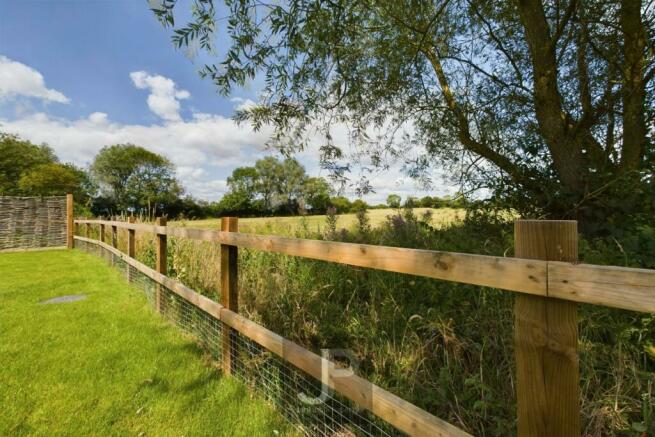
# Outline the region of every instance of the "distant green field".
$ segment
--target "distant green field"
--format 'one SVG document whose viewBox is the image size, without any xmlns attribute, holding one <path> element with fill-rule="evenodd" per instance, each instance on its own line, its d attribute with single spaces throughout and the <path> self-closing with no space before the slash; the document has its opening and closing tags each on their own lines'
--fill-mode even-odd
<svg viewBox="0 0 655 437">
<path fill-rule="evenodd" d="M 322 231 L 325 227 L 326 215 L 308 216 L 244 218 L 239 220 L 239 232 L 266 234 L 292 235 L 304 225 L 310 231 Z M 463 219 L 465 215 L 464 210 L 448 208 L 417 208 L 413 210 L 416 215 L 420 216 L 430 209 L 433 213 L 431 224 L 437 228 Z M 220 219 L 205 219 L 203 220 L 195 220 L 171 222 L 171 225 L 180 225 L 208 229 L 220 229 Z M 389 215 L 398 214 L 397 210 L 389 208 L 387 209 L 376 209 L 368 211 L 371 224 L 374 228 L 383 223 Z M 356 214 L 344 214 L 338 216 L 337 228 L 352 229 L 356 223 Z"/>
</svg>

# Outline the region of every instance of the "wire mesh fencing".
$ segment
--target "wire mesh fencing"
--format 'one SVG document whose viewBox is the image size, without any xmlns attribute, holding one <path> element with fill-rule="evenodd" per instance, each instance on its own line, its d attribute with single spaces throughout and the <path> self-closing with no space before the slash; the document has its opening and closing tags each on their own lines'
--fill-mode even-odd
<svg viewBox="0 0 655 437">
<path fill-rule="evenodd" d="M 221 363 L 223 350 L 223 334 L 228 331 L 231 338 L 230 356 L 232 364 L 232 375 L 241 381 L 248 387 L 273 404 L 280 413 L 303 434 L 309 436 L 339 437 L 372 436 L 391 436 L 404 435 L 389 424 L 334 391 L 315 378 L 301 370 L 234 329 L 227 329 L 224 323 L 168 288 L 158 283 L 108 250 L 98 245 L 77 240 L 75 247 L 104 259 L 108 265 L 118 270 L 132 286 L 141 291 L 152 308 L 157 309 L 157 291 L 160 296 L 160 315 L 195 339 L 214 360 Z"/>
<path fill-rule="evenodd" d="M 25 249 L 62 246 L 66 245 L 66 196 L 44 197 L 20 197 L 0 196 L 0 250 L 15 249 Z"/>
<path fill-rule="evenodd" d="M 230 330 L 233 341 L 231 350 L 234 375 L 252 389 L 274 404 L 281 413 L 304 434 L 310 436 L 342 437 L 357 436 L 394 436 L 403 434 L 366 410 L 357 406 L 351 401 L 340 395 L 318 380 L 302 371 L 238 332 Z"/>
</svg>

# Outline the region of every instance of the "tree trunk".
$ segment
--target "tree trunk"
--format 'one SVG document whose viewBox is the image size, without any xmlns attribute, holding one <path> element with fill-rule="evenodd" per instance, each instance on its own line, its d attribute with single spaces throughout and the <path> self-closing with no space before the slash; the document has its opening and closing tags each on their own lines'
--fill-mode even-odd
<svg viewBox="0 0 655 437">
<path fill-rule="evenodd" d="M 646 35 L 644 24 L 641 19 L 641 0 L 623 0 L 621 4 L 620 23 L 624 37 L 623 52 L 623 86 L 622 90 L 623 106 L 623 145 L 620 165 L 621 171 L 629 171 L 639 169 L 647 140 L 647 131 L 645 117 L 645 75 L 646 61 L 645 57 Z"/>
<path fill-rule="evenodd" d="M 559 91 L 558 78 L 558 68 L 555 50 L 556 44 L 547 21 L 541 0 L 519 0 L 517 3 L 527 42 L 530 50 L 533 78 L 535 110 L 541 133 L 551 154 L 554 166 L 562 184 L 566 190 L 572 193 L 581 193 L 583 189 L 584 175 L 586 170 L 581 145 L 571 133 L 571 120 L 562 108 L 562 98 Z"/>
</svg>

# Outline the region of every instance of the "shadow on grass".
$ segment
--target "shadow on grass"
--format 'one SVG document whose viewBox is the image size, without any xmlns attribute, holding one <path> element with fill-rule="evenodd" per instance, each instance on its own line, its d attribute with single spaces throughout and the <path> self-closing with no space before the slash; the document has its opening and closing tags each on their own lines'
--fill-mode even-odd
<svg viewBox="0 0 655 437">
<path fill-rule="evenodd" d="M 222 379 L 222 375 L 219 371 L 209 373 L 202 377 L 196 379 L 182 386 L 181 390 L 185 392 L 192 392 L 204 389 L 209 384 L 214 380 L 218 380 Z"/>
</svg>

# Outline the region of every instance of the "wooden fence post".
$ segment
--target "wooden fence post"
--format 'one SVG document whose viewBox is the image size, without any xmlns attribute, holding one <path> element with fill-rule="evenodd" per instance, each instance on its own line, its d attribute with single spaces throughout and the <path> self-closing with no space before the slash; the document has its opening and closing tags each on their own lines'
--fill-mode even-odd
<svg viewBox="0 0 655 437">
<path fill-rule="evenodd" d="M 577 303 L 553 298 L 517 293 L 515 297 L 514 320 L 517 379 L 517 401 L 518 435 L 534 437 L 559 436 L 580 436 L 580 410 L 577 311 Z M 517 220 L 515 224 L 515 257 L 522 258 L 555 261 L 577 262 L 578 249 L 577 221 Z"/>
<path fill-rule="evenodd" d="M 73 202 L 74 202 L 72 194 L 66 194 L 66 233 L 67 249 L 74 249 L 74 237 L 73 239 L 74 231 L 74 206 Z"/>
<path fill-rule="evenodd" d="M 117 226 L 113 225 L 111 225 L 111 244 L 113 248 L 117 248 L 118 244 L 118 233 Z M 113 254 L 111 257 L 111 266 L 113 267 L 115 264 L 115 257 Z M 116 220 L 115 216 L 110 216 L 110 221 L 114 221 Z"/>
<path fill-rule="evenodd" d="M 111 227 L 112 237 L 112 242 L 111 240 L 112 247 L 117 248 L 118 246 L 118 230 L 116 225 L 112 225 Z M 116 221 L 116 217 L 112 217 L 112 221 Z"/>
<path fill-rule="evenodd" d="M 164 275 L 167 275 L 167 238 L 166 234 L 156 234 L 156 271 Z M 161 312 L 161 284 L 156 284 L 156 308 L 157 312 Z M 156 226 L 167 226 L 167 221 L 165 217 L 158 217 L 156 220 Z"/>
<path fill-rule="evenodd" d="M 222 304 L 225 308 L 238 313 L 238 247 L 221 244 L 221 298 Z M 234 368 L 235 363 L 233 359 L 236 352 L 236 344 L 231 333 L 232 329 L 223 324 L 222 341 L 223 345 L 222 350 L 223 367 L 226 374 L 231 374 Z M 238 218 L 234 217 L 223 217 L 221 220 L 221 231 L 226 232 L 238 232 Z"/>
<path fill-rule="evenodd" d="M 87 238 L 91 238 L 91 225 L 90 223 L 86 223 L 85 226 L 85 233 Z M 85 217 L 85 219 L 88 219 L 88 217 Z"/>
<path fill-rule="evenodd" d="M 128 229 L 128 234 L 127 251 L 128 256 L 135 259 L 135 230 L 131 229 Z M 127 281 L 131 283 L 131 279 L 130 265 L 126 264 L 127 277 Z M 128 223 L 135 223 L 135 217 L 131 215 L 128 219 Z"/>
<path fill-rule="evenodd" d="M 99 229 L 99 238 L 101 242 L 105 242 L 106 241 L 105 232 L 106 234 L 105 224 L 100 224 Z M 100 220 L 104 220 L 104 216 L 100 216 L 99 219 Z"/>
</svg>

